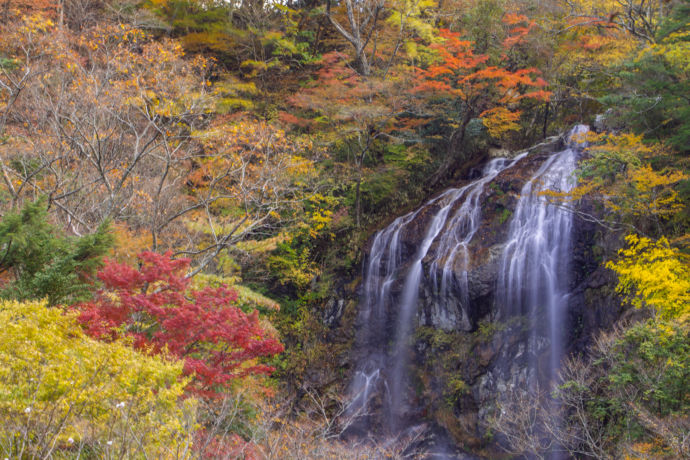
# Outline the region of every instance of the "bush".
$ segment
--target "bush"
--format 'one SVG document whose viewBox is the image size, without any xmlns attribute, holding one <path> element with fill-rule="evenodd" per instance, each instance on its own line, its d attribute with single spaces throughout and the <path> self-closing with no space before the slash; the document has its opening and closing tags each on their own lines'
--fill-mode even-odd
<svg viewBox="0 0 690 460">
<path fill-rule="evenodd" d="M 187 382 L 182 376 L 182 363 L 159 356 L 153 357 L 136 351 L 121 341 L 103 343 L 85 336 L 72 313 L 65 314 L 59 309 L 47 308 L 45 302 L 27 302 L 5 301 L 0 304 L 0 385 L 0 451 L 4 458 L 44 458 L 80 455 L 102 457 L 139 457 L 158 458 L 181 457 L 190 444 L 196 404 L 191 399 L 180 404 L 180 397 Z"/>
<path fill-rule="evenodd" d="M 122 336 L 131 337 L 136 348 L 158 353 L 168 353 L 184 361 L 184 374 L 194 376 L 187 389 L 203 396 L 217 396 L 229 387 L 234 379 L 257 374 L 270 374 L 274 369 L 256 361 L 282 352 L 284 348 L 268 329 L 262 324 L 257 309 L 247 315 L 236 305 L 237 293 L 225 287 L 193 289 L 189 278 L 185 277 L 190 261 L 186 259 L 172 259 L 170 253 L 162 255 L 151 252 L 144 252 L 139 255 L 140 265 L 138 269 L 109 260 L 97 276 L 103 283 L 104 288 L 96 293 L 94 301 L 77 306 L 81 313 L 79 318 L 89 335 L 106 340 L 111 340 Z"/>
</svg>

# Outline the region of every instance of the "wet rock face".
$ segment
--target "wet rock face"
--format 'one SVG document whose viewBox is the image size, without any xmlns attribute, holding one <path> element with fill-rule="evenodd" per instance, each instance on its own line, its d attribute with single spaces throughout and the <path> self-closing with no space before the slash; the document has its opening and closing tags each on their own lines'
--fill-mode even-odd
<svg viewBox="0 0 690 460">
<path fill-rule="evenodd" d="M 503 160 L 492 159 L 483 170 L 455 188 L 441 194 L 414 212 L 399 218 L 376 236 L 371 246 L 362 297 L 371 300 L 364 319 L 360 318 L 359 330 L 368 328 L 367 334 L 360 335 L 352 356 L 359 365 L 360 380 L 370 382 L 359 388 L 376 395 L 369 406 L 375 414 L 387 405 L 395 409 L 396 417 L 431 422 L 445 428 L 457 442 L 476 449 L 486 443 L 486 421 L 503 394 L 512 389 L 526 389 L 536 382 L 547 382 L 553 378 L 557 356 L 586 349 L 596 331 L 610 326 L 621 314 L 621 307 L 611 287 L 615 282 L 611 273 L 601 267 L 602 254 L 610 253 L 617 237 L 606 236 L 591 222 L 575 214 L 564 232 L 542 228 L 547 235 L 569 235 L 567 286 L 560 286 L 558 292 L 569 293 L 559 297 L 559 327 L 566 332 L 556 352 L 549 337 L 551 313 L 520 304 L 510 305 L 497 292 L 513 232 L 511 220 L 520 208 L 525 185 L 536 176 L 563 186 L 563 167 L 554 158 L 554 152 L 566 153 L 562 139 L 535 146 L 529 154 Z M 399 340 L 402 313 L 409 293 L 410 273 L 416 273 L 412 334 Z M 402 367 L 408 369 L 409 380 L 390 392 L 391 382 L 400 380 Z M 578 205 L 583 215 L 598 213 L 591 204 L 584 202 Z M 387 401 L 395 391 L 405 393 L 395 405 Z M 335 302 L 327 308 L 329 318 L 337 316 L 338 306 Z M 380 421 L 374 417 L 370 426 L 380 426 Z M 407 341 L 412 345 L 408 351 L 401 351 Z M 572 155 L 567 166 L 572 169 L 575 161 Z M 442 228 L 435 228 L 442 214 Z M 396 360 L 400 363 L 399 368 L 389 364 Z"/>
<path fill-rule="evenodd" d="M 535 152 L 521 160 L 514 166 L 498 174 L 484 189 L 479 198 L 481 210 L 481 223 L 474 237 L 470 242 L 467 259 L 460 251 L 446 266 L 451 267 L 450 288 L 442 292 L 431 281 L 421 285 L 418 309 L 418 324 L 448 331 L 452 330 L 470 332 L 476 329 L 479 321 L 492 313 L 495 301 L 494 296 L 499 268 L 500 258 L 503 252 L 510 220 L 522 186 L 551 152 L 546 148 L 544 152 Z M 422 237 L 430 216 L 437 210 L 430 206 L 425 212 L 421 212 L 411 225 L 412 230 L 404 234 L 405 247 L 414 248 Z M 424 261 L 424 272 L 428 278 L 440 278 L 442 274 L 440 268 L 432 265 L 438 250 L 435 242 Z M 458 294 L 464 289 L 459 286 L 465 278 L 467 297 L 463 299 Z M 434 274 L 434 267 L 439 271 Z"/>
<path fill-rule="evenodd" d="M 330 328 L 338 326 L 341 319 L 343 315 L 346 301 L 344 298 L 334 299 L 336 298 L 330 298 L 324 306 L 322 314 L 322 320 L 324 324 Z"/>
<path fill-rule="evenodd" d="M 557 146 L 556 143 L 539 149 L 493 179 L 481 195 L 482 223 L 469 248 L 470 263 L 468 268 L 464 260 L 452 261 L 452 282 L 456 284 L 465 276 L 468 295 L 464 299 L 457 295 L 459 289 L 448 289 L 442 297 L 436 285 L 427 278 L 421 285 L 417 316 L 418 326 L 465 335 L 468 341 L 454 365 L 446 362 L 435 370 L 426 360 L 433 359 L 434 354 L 449 352 L 442 349 L 433 350 L 429 343 L 417 343 L 417 349 L 426 351 L 417 354 L 415 365 L 428 375 L 428 387 L 447 388 L 449 379 L 460 378 L 468 387 L 453 405 L 454 421 L 441 423 L 461 442 L 479 447 L 486 433 L 486 422 L 501 394 L 513 388 L 527 388 L 535 382 L 548 380 L 548 369 L 551 358 L 549 341 L 545 338 L 529 341 L 524 317 L 506 315 L 496 309 L 496 288 L 500 262 L 510 222 L 522 187 Z M 564 329 L 567 333 L 563 340 L 564 353 L 583 352 L 599 330 L 610 327 L 622 314 L 620 302 L 611 286 L 615 285 L 614 275 L 601 266 L 601 254 L 609 252 L 616 244 L 617 236 L 607 236 L 593 223 L 576 215 L 573 220 L 572 266 Z M 429 413 L 436 413 L 447 400 L 426 401 Z M 478 329 L 481 324 L 495 327 L 490 338 L 478 338 L 481 333 Z M 588 202 L 582 202 L 579 210 L 586 214 L 598 213 Z M 424 262 L 424 273 L 431 272 L 434 247 Z M 425 214 L 420 214 L 415 228 L 424 229 Z M 424 230 L 418 230 L 407 235 L 412 240 Z M 544 316 L 536 322 L 547 322 Z M 415 243 L 409 240 L 409 248 Z"/>
<path fill-rule="evenodd" d="M 600 331 L 609 328 L 624 314 L 625 310 L 620 298 L 615 291 L 617 280 L 614 273 L 603 266 L 604 254 L 614 254 L 621 245 L 622 233 L 605 232 L 596 224 L 582 217 L 576 217 L 574 231 L 573 266 L 573 278 L 568 308 L 567 330 L 569 331 L 568 344 L 568 352 L 585 353 L 593 337 Z M 582 202 L 579 208 L 584 214 L 599 216 L 603 212 L 588 202 Z"/>
</svg>

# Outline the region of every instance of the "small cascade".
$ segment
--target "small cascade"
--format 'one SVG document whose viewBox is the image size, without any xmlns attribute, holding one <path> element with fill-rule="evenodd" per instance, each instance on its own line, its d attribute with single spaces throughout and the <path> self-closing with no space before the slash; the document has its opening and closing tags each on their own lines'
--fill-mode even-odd
<svg viewBox="0 0 690 460">
<path fill-rule="evenodd" d="M 571 264 L 573 213 L 550 202 L 542 191 L 569 192 L 575 185 L 574 171 L 577 165 L 577 157 L 582 147 L 575 139 L 585 134 L 589 128 L 580 124 L 571 131 L 567 148 L 550 156 L 523 187 L 509 227 L 509 234 L 501 260 L 496 297 L 497 310 L 509 316 L 522 315 L 529 319 L 530 336 L 527 348 L 531 350 L 529 368 L 535 370 L 538 366 L 534 351 L 543 348 L 542 344 L 547 344 L 549 360 L 542 380 L 551 381 L 556 377 L 563 352 L 563 328 L 569 291 Z"/>
<path fill-rule="evenodd" d="M 467 307 L 470 301 L 469 297 L 468 274 L 470 260 L 469 245 L 480 225 L 481 215 L 481 207 L 480 198 L 485 186 L 489 183 L 502 171 L 524 157 L 526 153 L 510 161 L 504 158 L 499 158 L 492 161 L 486 166 L 483 176 L 472 184 L 468 188 L 461 205 L 447 223 L 446 230 L 438 238 L 436 251 L 429 270 L 432 283 L 440 306 L 448 298 L 451 290 L 459 295 L 461 305 Z M 460 322 L 465 325 L 465 329 L 471 328 L 470 321 L 466 314 L 466 308 L 461 308 L 460 312 L 464 315 Z M 455 277 L 453 267 L 461 264 L 459 279 Z M 442 309 L 441 315 L 449 309 Z"/>
</svg>

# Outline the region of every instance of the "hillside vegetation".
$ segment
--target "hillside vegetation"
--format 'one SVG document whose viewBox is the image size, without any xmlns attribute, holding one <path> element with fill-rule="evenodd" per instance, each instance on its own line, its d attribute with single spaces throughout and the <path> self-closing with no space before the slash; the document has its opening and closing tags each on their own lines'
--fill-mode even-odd
<svg viewBox="0 0 690 460">
<path fill-rule="evenodd" d="M 312 0 L 277 2 L 211 0 L 0 0 L 0 325 L 0 455 L 4 458 L 396 458 L 409 451 L 407 444 L 366 442 L 341 436 L 348 429 L 344 398 L 361 266 L 368 239 L 377 230 L 432 195 L 469 177 L 488 157 L 519 151 L 582 123 L 593 125 L 574 191 L 548 197 L 564 205 L 586 199 L 599 233 L 614 243 L 600 250 L 598 263 L 615 273 L 618 282 L 610 286 L 624 301 L 628 311 L 613 329 L 601 332 L 585 352 L 567 359 L 557 391 L 561 425 L 551 426 L 542 400 L 515 400 L 509 416 L 494 419 L 485 445 L 497 442 L 507 455 L 547 457 L 554 446 L 542 438 L 547 431 L 572 458 L 690 458 L 690 0 Z"/>
</svg>

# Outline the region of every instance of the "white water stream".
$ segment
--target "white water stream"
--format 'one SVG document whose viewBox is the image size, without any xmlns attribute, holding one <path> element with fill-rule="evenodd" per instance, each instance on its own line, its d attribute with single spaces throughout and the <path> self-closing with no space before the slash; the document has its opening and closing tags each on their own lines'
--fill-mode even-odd
<svg viewBox="0 0 690 460">
<path fill-rule="evenodd" d="M 586 126 L 579 125 L 571 131 L 569 144 L 566 149 L 549 157 L 522 189 L 516 209 L 510 222 L 509 234 L 503 254 L 499 273 L 496 300 L 497 307 L 513 315 L 523 315 L 529 318 L 530 338 L 528 349 L 535 350 L 539 348 L 537 343 L 541 337 L 548 338 L 549 353 L 548 380 L 556 378 L 563 351 L 563 327 L 566 311 L 571 265 L 573 213 L 552 203 L 541 192 L 547 191 L 568 192 L 575 186 L 574 171 L 577 165 L 577 157 L 581 149 L 573 138 L 579 137 L 589 131 Z M 548 321 L 540 323 L 539 319 L 545 316 Z M 531 367 L 537 367 L 537 362 L 531 362 Z"/>
<path fill-rule="evenodd" d="M 525 157 L 526 153 L 510 160 L 502 158 L 490 161 L 483 170 L 482 176 L 463 187 L 448 190 L 413 212 L 398 218 L 375 236 L 368 261 L 364 269 L 363 291 L 358 321 L 357 346 L 365 351 L 350 386 L 350 403 L 347 411 L 352 415 L 370 415 L 373 398 L 379 398 L 377 409 L 384 428 L 389 434 L 397 434 L 409 421 L 402 420 L 411 403 L 407 399 L 409 379 L 406 372 L 411 338 L 414 330 L 420 286 L 424 282 L 432 286 L 440 299 L 458 298 L 465 308 L 458 309 L 464 314 L 470 301 L 467 275 L 470 265 L 469 245 L 480 227 L 482 210 L 480 199 L 487 185 L 499 174 Z M 566 149 L 550 156 L 523 187 L 509 226 L 509 234 L 501 260 L 495 299 L 498 307 L 510 314 L 525 315 L 533 321 L 530 340 L 535 341 L 546 334 L 551 348 L 549 369 L 553 377 L 557 370 L 563 350 L 562 326 L 568 292 L 572 225 L 572 213 L 550 203 L 540 192 L 547 190 L 568 191 L 574 184 L 573 174 L 580 149 L 572 142 Z M 405 245 L 402 236 L 417 224 L 426 212 L 430 212 L 422 238 L 413 249 Z M 535 324 L 545 309 L 549 324 Z M 577 126 L 570 137 L 586 132 L 587 127 Z M 425 273 L 424 260 L 428 262 L 429 274 Z M 453 296 L 446 295 L 453 289 Z"/>
</svg>

